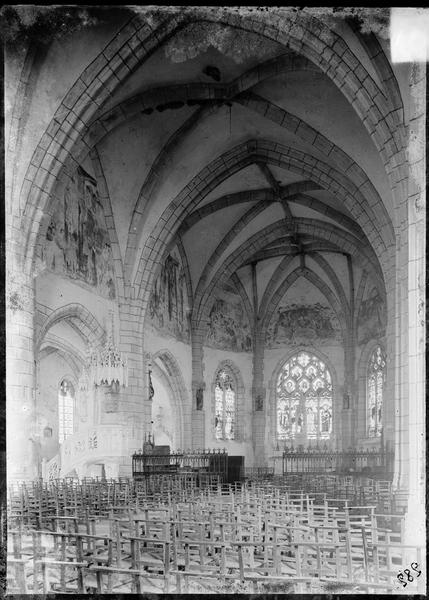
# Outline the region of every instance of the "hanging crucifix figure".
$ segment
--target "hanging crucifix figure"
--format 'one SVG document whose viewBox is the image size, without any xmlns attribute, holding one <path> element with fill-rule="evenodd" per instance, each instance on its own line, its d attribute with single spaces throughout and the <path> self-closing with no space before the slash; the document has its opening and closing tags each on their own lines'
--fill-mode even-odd
<svg viewBox="0 0 429 600">
<path fill-rule="evenodd" d="M 148 378 L 149 384 L 148 382 L 149 392 L 149 400 L 152 400 L 155 392 L 154 389 L 151 376 L 151 370 L 149 367 L 148 374 Z"/>
</svg>

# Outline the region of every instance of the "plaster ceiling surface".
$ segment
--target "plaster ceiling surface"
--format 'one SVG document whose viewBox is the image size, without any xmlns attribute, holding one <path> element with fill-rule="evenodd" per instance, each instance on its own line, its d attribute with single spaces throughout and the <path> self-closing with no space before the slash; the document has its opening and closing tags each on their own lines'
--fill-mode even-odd
<svg viewBox="0 0 429 600">
<path fill-rule="evenodd" d="M 26 106 L 25 115 L 21 122 L 21 127 L 25 129 L 25 142 L 22 149 L 22 156 L 17 166 L 18 172 L 20 177 L 25 175 L 25 168 L 52 116 L 55 112 L 72 84 L 78 79 L 80 74 L 94 59 L 101 49 L 116 33 L 124 23 L 127 18 L 119 8 L 106 20 L 100 13 L 96 26 L 89 26 L 80 32 L 75 29 L 71 32 L 63 31 L 60 40 L 54 40 L 45 46 L 42 43 L 34 55 L 34 69 L 32 75 L 31 86 L 27 86 L 25 94 L 25 102 Z M 6 55 L 5 66 L 13 55 L 13 51 Z M 27 63 L 31 58 L 31 54 L 27 52 Z M 25 68 L 21 73 L 21 78 L 25 73 Z M 7 43 L 3 47 L 7 52 Z M 60 78 L 55 74 L 61 73 Z M 76 53 L 76 46 L 80 51 Z"/>
<path fill-rule="evenodd" d="M 269 282 L 275 271 L 282 261 L 284 257 L 278 257 L 272 259 L 258 262 L 256 266 L 257 282 L 257 287 L 259 303 L 261 302 L 263 295 Z"/>
<path fill-rule="evenodd" d="M 194 290 L 206 263 L 231 226 L 249 209 L 250 202 L 229 207 L 211 214 L 199 221 L 187 232 L 183 236 L 182 240 L 186 253 L 190 260 L 189 262 L 191 278 Z"/>
<path fill-rule="evenodd" d="M 300 277 L 288 288 L 279 304 L 287 304 L 291 302 L 294 303 L 306 305 L 319 303 L 326 306 L 329 306 L 329 301 L 319 289 L 314 284 L 303 277 Z"/>
<path fill-rule="evenodd" d="M 227 251 L 218 260 L 214 268 L 214 272 L 221 267 L 227 256 L 232 254 L 236 250 L 242 246 L 245 248 L 247 240 L 258 234 L 262 230 L 280 221 L 285 217 L 281 205 L 277 202 L 270 204 L 270 205 L 247 224 L 233 239 L 229 245 Z M 231 223 L 230 228 L 234 227 L 235 223 Z"/>
<path fill-rule="evenodd" d="M 297 218 L 303 218 L 316 219 L 324 222 L 329 223 L 337 227 L 340 227 L 346 231 L 350 230 L 341 223 L 334 219 L 329 217 L 328 216 L 310 208 L 299 204 L 294 202 L 290 202 L 290 208 L 293 216 Z"/>
<path fill-rule="evenodd" d="M 85 344 L 82 337 L 74 327 L 69 323 L 63 320 L 50 328 L 48 334 L 47 339 L 55 337 L 59 340 L 66 340 L 68 344 L 74 347 L 78 351 L 84 353 L 85 351 Z"/>
<path fill-rule="evenodd" d="M 269 121 L 264 123 L 264 127 L 258 127 L 259 121 L 264 120 L 258 115 L 249 117 L 247 109 L 234 109 L 238 114 L 231 132 L 227 128 L 228 109 L 225 107 L 207 117 L 191 134 L 186 136 L 180 144 L 180 149 L 177 150 L 173 168 L 166 170 L 160 180 L 160 184 L 152 197 L 153 209 L 147 217 L 141 238 L 144 239 L 151 231 L 158 221 L 167 206 L 186 187 L 189 182 L 203 170 L 205 166 L 209 165 L 227 151 L 249 140 L 265 140 L 275 143 L 279 142 L 283 145 L 303 151 L 306 145 L 297 143 L 293 135 Z M 250 189 L 262 179 L 256 173 L 257 181 L 252 181 L 253 177 L 247 180 L 253 184 L 248 186 L 246 180 L 245 189 Z M 229 188 L 228 193 L 232 191 L 240 191 L 238 186 L 233 188 Z M 267 183 L 263 181 L 263 187 L 267 188 Z M 299 179 L 294 172 L 294 180 Z M 204 194 L 200 204 L 206 199 Z M 317 157 L 318 153 L 313 151 L 313 155 Z M 226 171 L 224 179 L 229 177 Z"/>
<path fill-rule="evenodd" d="M 125 122 L 102 140 L 97 146 L 108 188 L 115 220 L 117 235 L 123 257 L 125 252 L 131 219 L 141 190 L 156 158 L 168 140 L 174 130 L 178 126 L 192 114 L 193 110 L 187 107 L 179 111 L 168 111 L 162 115 L 156 113 L 149 116 L 137 116 Z"/>
<path fill-rule="evenodd" d="M 346 208 L 345 203 L 339 196 L 333 194 L 327 190 L 321 189 L 313 189 L 305 192 L 306 195 L 314 198 L 323 202 L 323 204 L 336 210 L 351 218 L 353 218 L 349 210 Z"/>
<path fill-rule="evenodd" d="M 340 283 L 347 299 L 349 298 L 347 292 L 349 287 L 347 284 L 347 266 L 345 257 L 339 254 L 320 252 L 319 255 L 332 268 Z M 315 260 L 311 254 L 306 259 L 306 264 L 315 274 L 319 276 L 322 280 L 326 278 L 326 273 L 324 268 Z M 328 279 L 328 283 L 332 291 L 339 300 L 339 294 L 330 276 Z"/>
<path fill-rule="evenodd" d="M 347 154 L 365 171 L 385 203 L 388 204 L 391 192 L 385 171 L 379 155 L 367 131 L 353 108 L 340 90 L 323 73 L 305 72 L 300 71 L 284 74 L 258 84 L 253 91 L 299 118 L 318 131 Z M 329 162 L 325 155 L 324 160 Z M 361 148 L 366 148 L 364 153 Z"/>
<path fill-rule="evenodd" d="M 271 164 L 269 167 L 279 185 L 284 186 L 292 184 L 298 182 L 303 181 L 308 179 L 304 175 L 297 173 L 295 173 L 281 167 Z"/>
<path fill-rule="evenodd" d="M 226 179 L 205 197 L 197 206 L 200 207 L 210 203 L 217 199 L 221 198 L 226 195 L 242 192 L 248 190 L 254 190 L 269 189 L 269 186 L 264 176 L 256 164 L 251 164 Z"/>
<path fill-rule="evenodd" d="M 149 89 L 189 83 L 214 83 L 214 79 L 204 72 L 208 66 L 215 66 L 219 72 L 219 83 L 228 83 L 263 60 L 267 60 L 285 52 L 285 48 L 281 45 L 241 30 L 239 34 L 240 39 L 234 42 L 234 37 L 237 37 L 237 31 L 229 27 L 215 28 L 211 25 L 200 23 L 197 29 L 194 25 L 180 30 L 158 49 L 128 77 L 126 81 L 115 93 L 105 106 L 109 108 L 121 101 Z"/>
<path fill-rule="evenodd" d="M 240 282 L 244 289 L 253 307 L 253 302 L 252 279 L 252 270 L 250 265 L 247 265 L 238 269 L 237 269 L 236 273 L 238 277 Z"/>
<path fill-rule="evenodd" d="M 279 73 L 274 68 L 257 83 L 264 69 L 257 70 L 258 77 L 246 78 L 246 91 L 220 105 L 206 104 L 179 107 L 130 118 L 110 133 L 97 145 L 112 201 L 115 224 L 123 257 L 129 240 L 128 231 L 134 213 L 136 240 L 132 240 L 133 257 L 128 276 L 133 281 L 146 241 L 159 235 L 160 223 L 165 223 L 170 248 L 175 243 L 177 235 L 181 235 L 194 291 L 211 255 L 240 218 L 250 210 L 256 210 L 256 201 L 251 198 L 206 214 L 205 208 L 228 195 L 259 191 L 262 198 L 268 190 L 272 202 L 233 235 L 228 236 L 221 255 L 208 271 L 207 285 L 238 248 L 246 248 L 253 235 L 288 218 L 288 226 L 278 228 L 276 239 L 267 238 L 248 252 L 236 271 L 248 295 L 252 297 L 252 270 L 248 264 L 249 258 L 257 261 L 257 288 L 260 299 L 271 277 L 285 255 L 291 252 L 305 253 L 312 243 L 317 244 L 320 254 L 335 271 L 348 298 L 349 277 L 346 258 L 325 250 L 334 248 L 330 233 L 321 236 L 321 230 L 331 231 L 333 226 L 348 234 L 347 224 L 340 224 L 334 214 L 326 215 L 297 199 L 282 204 L 277 201 L 282 187 L 307 182 L 291 192 L 309 197 L 349 218 L 351 214 L 345 205 L 344 189 L 317 189 L 320 173 L 326 173 L 334 181 L 354 177 L 329 152 L 315 146 L 306 134 L 284 121 L 266 101 L 301 119 L 351 157 L 371 181 L 388 211 L 392 201 L 389 182 L 380 156 L 369 134 L 353 106 L 328 76 L 316 69 L 306 70 L 306 62 L 302 60 L 300 69 Z M 216 87 L 229 83 L 266 61 L 292 52 L 284 46 L 226 26 L 200 25 L 181 30 L 168 39 L 126 79 L 103 108 L 103 112 L 122 101 L 155 88 L 200 84 Z M 359 37 L 344 20 L 333 27 L 378 85 L 382 85 L 374 65 Z M 145 202 L 137 202 L 142 186 L 153 167 L 156 173 L 156 184 L 151 189 Z M 314 219 L 320 229 L 298 234 L 299 219 Z M 317 275 L 331 286 L 328 274 L 320 264 L 309 259 Z M 281 280 L 300 263 L 301 258 L 290 258 L 280 276 Z M 260 96 L 259 104 L 246 104 L 246 93 Z M 276 163 L 276 151 L 284 152 L 287 161 L 282 166 Z M 188 216 L 192 226 L 184 232 L 179 227 Z M 241 163 L 237 165 L 233 153 L 241 147 Z M 301 153 L 289 167 L 288 153 Z M 322 162 L 319 172 L 312 165 L 313 158 Z M 310 283 L 302 298 L 313 293 Z M 173 206 L 175 216 L 166 222 Z M 160 101 L 169 101 L 166 91 Z"/>
</svg>

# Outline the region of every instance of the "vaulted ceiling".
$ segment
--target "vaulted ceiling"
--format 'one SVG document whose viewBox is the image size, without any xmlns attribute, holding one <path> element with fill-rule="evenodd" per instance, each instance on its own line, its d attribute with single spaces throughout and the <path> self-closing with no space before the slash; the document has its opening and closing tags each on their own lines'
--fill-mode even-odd
<svg viewBox="0 0 429 600">
<path fill-rule="evenodd" d="M 396 213 L 385 158 L 389 146 L 371 128 L 380 116 L 371 108 L 363 119 L 362 106 L 372 104 L 368 89 L 391 118 L 403 123 L 407 110 L 401 99 L 401 73 L 393 70 L 386 52 L 386 43 L 372 34 L 362 34 L 356 24 L 340 19 L 309 16 L 304 10 L 299 17 L 317 39 L 321 50 L 329 59 L 329 46 L 347 47 L 347 69 L 322 70 L 308 50 L 299 52 L 297 44 L 276 42 L 274 34 L 264 35 L 218 22 L 190 19 L 155 45 L 143 63 L 135 59 L 126 78 L 111 84 L 111 93 L 92 118 L 83 140 L 90 153 L 81 153 L 82 166 L 95 175 L 110 210 L 109 222 L 116 248 L 115 257 L 126 286 L 141 287 L 153 243 L 162 238 L 165 252 L 177 244 L 188 266 L 188 287 L 192 292 L 193 320 L 203 320 L 216 287 L 226 286 L 237 290 L 246 306 L 262 319 L 271 297 L 286 290 L 298 276 L 320 290 L 331 305 L 337 303 L 346 318 L 353 318 L 353 293 L 366 275 L 384 298 L 385 276 L 395 239 Z M 354 99 L 348 92 L 357 81 L 363 82 Z M 130 46 L 118 50 L 127 56 L 126 65 L 130 65 Z M 161 257 L 153 255 L 156 270 Z"/>
</svg>

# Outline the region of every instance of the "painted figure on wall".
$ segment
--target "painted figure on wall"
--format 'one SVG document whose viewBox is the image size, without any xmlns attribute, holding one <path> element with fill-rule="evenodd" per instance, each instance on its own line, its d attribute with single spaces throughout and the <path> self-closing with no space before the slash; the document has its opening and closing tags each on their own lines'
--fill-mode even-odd
<svg viewBox="0 0 429 600">
<path fill-rule="evenodd" d="M 239 295 L 229 290 L 218 290 L 209 315 L 209 322 L 205 342 L 207 346 L 214 348 L 239 352 L 250 352 L 252 349 L 252 335 L 249 321 L 244 309 L 242 301 Z"/>
<path fill-rule="evenodd" d="M 374 286 L 365 300 L 362 301 L 360 306 L 358 318 L 358 344 L 364 344 L 372 339 L 376 339 L 384 335 L 387 323 L 387 319 L 386 306 L 377 289 Z"/>
<path fill-rule="evenodd" d="M 111 299 L 115 298 L 113 260 L 108 232 L 105 221 L 104 212 L 99 199 L 96 180 L 82 168 L 78 167 L 68 184 L 63 195 L 58 201 L 47 230 L 45 243 L 42 252 L 42 259 L 50 270 L 84 282 L 95 287 L 100 294 Z"/>
<path fill-rule="evenodd" d="M 196 392 L 196 410 L 202 410 L 203 408 L 203 388 L 198 388 Z"/>
<path fill-rule="evenodd" d="M 341 340 L 340 325 L 334 311 L 317 303 L 313 305 L 301 305 L 293 304 L 280 306 L 274 315 L 268 328 L 266 338 L 267 347 L 272 348 L 281 347 L 286 344 L 298 344 L 317 341 L 318 344 L 339 341 Z"/>
<path fill-rule="evenodd" d="M 185 342 L 189 342 L 189 326 L 187 318 L 188 309 L 185 270 L 183 265 L 177 248 L 174 248 L 171 253 L 167 256 L 162 266 L 161 270 L 154 283 L 149 303 L 149 313 L 152 324 L 158 331 L 173 335 L 179 340 Z"/>
<path fill-rule="evenodd" d="M 263 396 L 260 394 L 259 393 L 256 397 L 255 406 L 255 410 L 258 411 L 262 411 L 263 409 Z"/>
</svg>

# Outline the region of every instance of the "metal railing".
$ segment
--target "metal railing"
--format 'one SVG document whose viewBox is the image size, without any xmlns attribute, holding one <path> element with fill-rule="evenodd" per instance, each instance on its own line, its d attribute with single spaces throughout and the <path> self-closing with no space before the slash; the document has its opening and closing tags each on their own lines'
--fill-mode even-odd
<svg viewBox="0 0 429 600">
<path fill-rule="evenodd" d="M 283 475 L 290 473 L 377 473 L 389 474 L 393 472 L 393 461 L 394 453 L 391 451 L 386 451 L 382 449 L 362 450 L 352 449 L 344 451 L 335 451 L 328 449 L 317 449 L 312 448 L 304 449 L 297 449 L 292 448 L 283 450 L 282 461 L 282 467 Z"/>
<path fill-rule="evenodd" d="M 132 456 L 132 473 L 134 479 L 143 477 L 147 477 L 152 474 L 159 474 L 191 472 L 215 474 L 221 476 L 224 481 L 227 477 L 228 461 L 228 455 L 225 449 L 198 449 L 196 450 L 178 450 L 166 454 L 134 453 Z"/>
<path fill-rule="evenodd" d="M 240 478 L 243 479 L 256 480 L 260 480 L 269 479 L 274 477 L 274 467 L 242 467 L 240 471 Z"/>
</svg>

